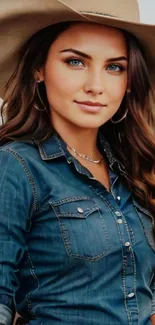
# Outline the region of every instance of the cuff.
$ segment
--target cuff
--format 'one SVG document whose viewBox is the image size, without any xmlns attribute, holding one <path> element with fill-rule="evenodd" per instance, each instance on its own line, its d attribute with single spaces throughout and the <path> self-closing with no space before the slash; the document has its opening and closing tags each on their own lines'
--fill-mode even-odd
<svg viewBox="0 0 155 325">
<path fill-rule="evenodd" d="M 13 314 L 11 310 L 11 309 L 6 306 L 2 304 L 0 304 L 0 324 L 7 325 L 11 325 L 12 323 L 13 318 Z"/>
</svg>

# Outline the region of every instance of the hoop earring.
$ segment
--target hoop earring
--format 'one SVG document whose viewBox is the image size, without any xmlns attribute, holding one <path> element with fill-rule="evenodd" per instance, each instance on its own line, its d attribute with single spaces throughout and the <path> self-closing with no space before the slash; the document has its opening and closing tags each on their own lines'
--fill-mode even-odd
<svg viewBox="0 0 155 325">
<path fill-rule="evenodd" d="M 111 119 L 111 122 L 114 124 L 120 123 L 121 121 L 125 119 L 128 113 L 128 108 L 125 113 L 122 117 L 123 118 L 121 118 L 118 120 L 114 121 L 112 117 Z"/>
<path fill-rule="evenodd" d="M 42 82 L 41 80 L 37 80 L 36 82 L 35 89 L 36 92 L 40 102 L 43 107 L 43 109 L 41 109 L 35 104 L 33 105 L 35 109 L 39 111 L 43 111 L 47 113 L 48 113 L 48 111 L 40 95 L 39 90 L 38 84 Z"/>
</svg>

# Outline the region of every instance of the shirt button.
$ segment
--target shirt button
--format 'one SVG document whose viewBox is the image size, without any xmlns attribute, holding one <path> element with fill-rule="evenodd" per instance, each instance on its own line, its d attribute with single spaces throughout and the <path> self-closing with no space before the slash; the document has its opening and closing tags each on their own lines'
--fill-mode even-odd
<svg viewBox="0 0 155 325">
<path fill-rule="evenodd" d="M 117 200 L 120 201 L 121 199 L 121 197 L 119 196 L 117 196 Z"/>
<path fill-rule="evenodd" d="M 77 210 L 79 213 L 83 213 L 84 212 L 82 208 L 78 207 Z"/>
<path fill-rule="evenodd" d="M 122 219 L 119 219 L 117 220 L 118 224 L 122 224 L 123 223 Z"/>
<path fill-rule="evenodd" d="M 121 216 L 121 213 L 119 211 L 115 211 L 115 213 L 117 216 Z"/>
<path fill-rule="evenodd" d="M 131 298 L 135 296 L 136 295 L 132 292 L 133 293 L 128 294 L 128 298 Z"/>
<path fill-rule="evenodd" d="M 130 242 L 126 242 L 125 245 L 127 247 L 131 246 L 130 245 Z"/>
</svg>

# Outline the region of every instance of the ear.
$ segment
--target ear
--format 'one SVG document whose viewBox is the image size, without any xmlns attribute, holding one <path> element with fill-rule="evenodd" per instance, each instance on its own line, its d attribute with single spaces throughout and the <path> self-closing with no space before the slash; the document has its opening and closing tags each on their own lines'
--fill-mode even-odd
<svg viewBox="0 0 155 325">
<path fill-rule="evenodd" d="M 44 73 L 43 68 L 40 68 L 40 69 L 34 72 L 34 77 L 37 82 L 40 82 L 44 80 Z"/>
</svg>

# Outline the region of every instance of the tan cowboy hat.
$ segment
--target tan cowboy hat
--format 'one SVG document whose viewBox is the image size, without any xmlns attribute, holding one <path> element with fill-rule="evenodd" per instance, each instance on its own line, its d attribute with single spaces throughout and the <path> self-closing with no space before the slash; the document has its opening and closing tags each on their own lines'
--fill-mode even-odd
<svg viewBox="0 0 155 325">
<path fill-rule="evenodd" d="M 18 61 L 18 54 L 21 47 L 35 32 L 49 25 L 64 21 L 91 21 L 112 26 L 126 30 L 132 33 L 136 36 L 143 48 L 145 53 L 151 77 L 155 79 L 155 26 L 152 25 L 140 24 L 139 9 L 137 0 L 25 0 L 5 0 L 1 6 L 0 13 L 0 97 L 3 97 L 5 89 L 5 85 L 15 68 Z"/>
</svg>

